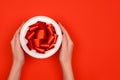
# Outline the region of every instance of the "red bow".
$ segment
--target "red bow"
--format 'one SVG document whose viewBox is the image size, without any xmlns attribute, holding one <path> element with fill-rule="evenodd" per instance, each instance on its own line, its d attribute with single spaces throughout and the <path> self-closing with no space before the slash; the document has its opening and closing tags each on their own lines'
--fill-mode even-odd
<svg viewBox="0 0 120 80">
<path fill-rule="evenodd" d="M 54 48 L 54 44 L 56 43 L 58 36 L 56 33 L 54 28 L 52 24 L 47 24 L 44 22 L 39 21 L 34 24 L 29 26 L 29 31 L 28 29 L 27 33 L 25 37 L 28 41 L 27 45 L 30 50 L 34 49 L 35 50 L 38 52 L 43 53 L 48 50 Z"/>
</svg>

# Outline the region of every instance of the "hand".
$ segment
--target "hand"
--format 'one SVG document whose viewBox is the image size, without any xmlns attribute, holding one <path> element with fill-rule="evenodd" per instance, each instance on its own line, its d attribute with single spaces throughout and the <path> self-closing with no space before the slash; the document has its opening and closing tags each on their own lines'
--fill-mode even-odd
<svg viewBox="0 0 120 80">
<path fill-rule="evenodd" d="M 20 80 L 20 76 L 22 68 L 24 61 L 24 52 L 21 47 L 20 44 L 20 38 L 19 40 L 20 34 L 20 28 L 19 28 L 14 35 L 13 40 L 12 38 L 11 43 L 13 58 L 13 63 L 12 67 L 10 71 L 10 73 L 8 77 L 8 80 Z"/>
<path fill-rule="evenodd" d="M 64 27 L 60 24 L 59 25 L 61 28 L 63 33 L 63 37 L 62 44 L 60 51 L 60 62 L 62 67 L 63 73 L 63 79 L 66 80 L 74 80 L 74 75 L 73 74 L 71 62 L 72 58 L 73 45 L 74 46 L 73 42 L 70 37 L 68 33 Z"/>
<path fill-rule="evenodd" d="M 19 39 L 20 33 L 20 28 L 19 28 L 14 35 L 12 41 L 11 39 L 11 44 L 13 57 L 13 61 L 23 64 L 24 62 L 24 52 L 21 47 L 20 44 L 20 37 Z"/>
<path fill-rule="evenodd" d="M 63 33 L 63 37 L 62 44 L 60 51 L 60 60 L 62 63 L 71 62 L 72 55 L 73 47 L 74 46 L 73 42 L 70 37 L 68 33 L 64 27 L 59 23 L 59 24 L 61 28 Z"/>
</svg>

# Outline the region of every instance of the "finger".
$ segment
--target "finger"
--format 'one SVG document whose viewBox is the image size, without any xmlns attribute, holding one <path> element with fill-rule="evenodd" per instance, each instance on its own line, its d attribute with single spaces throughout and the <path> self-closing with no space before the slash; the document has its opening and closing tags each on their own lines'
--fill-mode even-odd
<svg viewBox="0 0 120 80">
<path fill-rule="evenodd" d="M 61 23 L 58 23 L 60 27 L 61 28 L 63 33 L 67 34 L 66 30 L 65 29 Z"/>
<path fill-rule="evenodd" d="M 15 41 L 17 45 L 18 45 L 20 41 L 19 40 L 19 35 L 21 34 L 17 33 L 16 34 Z"/>
<path fill-rule="evenodd" d="M 11 41 L 11 45 L 13 49 L 14 48 L 15 42 L 15 33 Z"/>
<path fill-rule="evenodd" d="M 14 48 L 17 46 L 15 45 L 19 45 L 20 41 L 19 43 L 19 35 L 21 28 L 22 27 L 24 23 L 22 23 L 22 24 L 15 33 L 11 41 L 12 52 L 13 50 L 14 52 Z"/>
<path fill-rule="evenodd" d="M 67 38 L 65 34 L 63 34 L 62 44 L 66 46 L 67 44 L 68 46 L 68 43 Z"/>
<path fill-rule="evenodd" d="M 15 46 L 20 48 L 20 32 L 19 34 L 20 28 L 19 30 L 16 34 L 15 39 L 15 43 L 16 45 Z"/>
<path fill-rule="evenodd" d="M 20 32 L 21 29 L 24 23 L 22 23 L 20 27 L 19 27 L 15 33 L 14 38 L 17 36 L 18 36 L 19 36 Z M 16 42 L 16 39 L 15 40 Z M 17 38 L 18 38 L 18 37 L 17 37 Z"/>
<path fill-rule="evenodd" d="M 19 27 L 15 33 L 14 38 L 14 46 L 15 44 L 19 45 L 20 41 L 19 40 L 20 31 L 24 23 L 21 23 L 23 24 Z"/>
<path fill-rule="evenodd" d="M 11 41 L 11 46 L 13 50 L 14 48 L 14 40 L 15 42 L 14 37 Z"/>
<path fill-rule="evenodd" d="M 62 43 L 61 47 L 60 52 L 67 48 L 68 43 L 67 40 L 66 36 L 63 34 Z"/>
<path fill-rule="evenodd" d="M 60 26 L 63 32 L 66 36 L 69 42 L 73 42 L 72 41 L 70 37 L 69 34 L 66 29 L 65 29 L 61 23 L 59 23 Z"/>
<path fill-rule="evenodd" d="M 59 24 L 63 32 L 67 37 L 70 41 L 71 39 L 67 31 L 60 22 Z"/>
<path fill-rule="evenodd" d="M 15 34 L 15 38 L 14 36 L 15 40 L 15 43 L 17 43 L 19 39 L 19 36 L 21 27 L 19 27 Z"/>
</svg>

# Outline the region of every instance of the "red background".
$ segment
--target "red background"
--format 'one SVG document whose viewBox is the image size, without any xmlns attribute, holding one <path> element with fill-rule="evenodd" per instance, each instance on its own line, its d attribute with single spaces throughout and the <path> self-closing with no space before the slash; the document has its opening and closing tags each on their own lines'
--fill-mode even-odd
<svg viewBox="0 0 120 80">
<path fill-rule="evenodd" d="M 120 80 L 120 8 L 120 4 L 119 0 L 65 0 L 1 0 L 0 3 L 0 80 L 7 80 L 8 75 L 12 64 L 12 55 L 11 51 L 10 42 L 16 30 L 20 25 L 22 22 L 34 16 L 41 15 L 45 15 L 50 17 L 62 23 L 68 31 L 75 45 L 73 53 L 73 69 L 75 77 L 75 80 Z M 59 55 L 58 53 L 53 56 L 47 59 L 36 59 L 29 56 L 25 54 L 25 63 L 23 67 L 21 76 L 21 80 L 62 80 L 62 70 L 59 61 Z"/>
</svg>

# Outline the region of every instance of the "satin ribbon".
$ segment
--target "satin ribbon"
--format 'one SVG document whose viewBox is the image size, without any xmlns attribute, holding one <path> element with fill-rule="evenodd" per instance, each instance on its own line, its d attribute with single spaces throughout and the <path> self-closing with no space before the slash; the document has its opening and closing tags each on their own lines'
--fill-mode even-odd
<svg viewBox="0 0 120 80">
<path fill-rule="evenodd" d="M 29 30 L 27 32 L 25 37 L 28 41 L 27 45 L 30 50 L 34 50 L 33 49 L 40 53 L 44 53 L 44 52 L 53 48 L 54 48 L 54 46 L 57 40 L 58 36 L 55 31 L 54 26 L 51 24 L 47 24 L 44 22 L 39 21 L 37 22 L 36 23 L 29 26 Z"/>
</svg>

